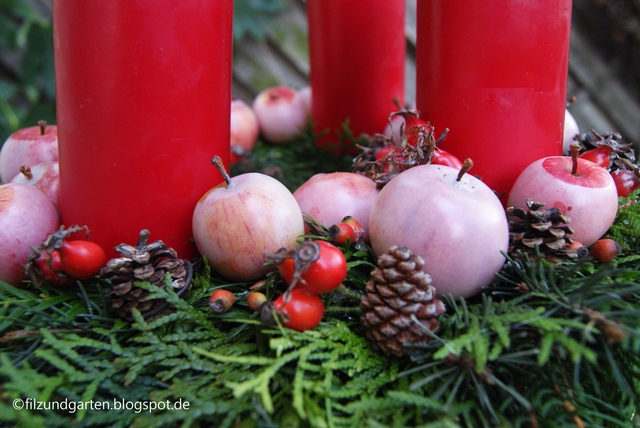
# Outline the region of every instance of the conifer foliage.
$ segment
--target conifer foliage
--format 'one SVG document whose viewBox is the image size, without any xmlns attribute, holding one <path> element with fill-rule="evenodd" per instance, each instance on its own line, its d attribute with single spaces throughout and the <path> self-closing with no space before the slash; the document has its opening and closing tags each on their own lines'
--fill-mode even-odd
<svg viewBox="0 0 640 428">
<path fill-rule="evenodd" d="M 246 295 L 257 286 L 271 299 L 287 289 L 277 272 L 270 273 L 262 284 L 228 284 L 204 263 L 195 269 L 189 296 L 183 299 L 171 288 L 140 280 L 136 284 L 153 298 L 166 300 L 175 310 L 147 320 L 134 308 L 131 322 L 112 316 L 104 297 L 111 284 L 98 278 L 80 283 L 77 288 L 56 289 L 50 287 L 19 289 L 0 283 L 0 425 L 63 427 L 71 426 L 313 426 L 342 427 L 387 426 L 462 427 L 497 426 L 632 426 L 640 403 L 640 256 L 637 251 L 640 234 L 640 209 L 633 195 L 620 202 L 619 217 L 609 233 L 624 247 L 624 252 L 609 263 L 599 263 L 589 257 L 552 263 L 538 254 L 510 254 L 494 282 L 475 298 L 457 300 L 442 295 L 446 311 L 438 317 L 438 329 L 423 329 L 430 339 L 412 343 L 412 352 L 399 358 L 376 351 L 365 336 L 360 303 L 377 262 L 370 249 L 349 243 L 343 247 L 349 270 L 344 285 L 324 297 L 325 317 L 317 328 L 299 333 L 278 325 L 262 326 L 257 313 L 246 306 Z M 293 162 L 291 151 L 259 145 L 244 167 L 264 171 L 275 161 L 298 168 L 289 177 L 301 178 L 323 154 L 315 157 L 312 133 L 300 140 L 299 162 Z M 128 409 L 97 410 L 85 406 L 73 412 L 66 410 L 15 409 L 13 400 L 31 398 L 46 403 L 75 402 L 188 403 L 188 409 L 144 411 Z M 225 314 L 214 314 L 207 306 L 212 291 L 223 286 L 235 294 L 236 304 Z M 327 228 L 308 219 L 309 238 L 327 239 Z"/>
</svg>

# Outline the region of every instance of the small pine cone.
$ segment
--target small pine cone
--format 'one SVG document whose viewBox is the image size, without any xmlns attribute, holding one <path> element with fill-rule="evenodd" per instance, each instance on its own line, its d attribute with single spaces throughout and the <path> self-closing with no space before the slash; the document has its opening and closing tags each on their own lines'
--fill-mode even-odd
<svg viewBox="0 0 640 428">
<path fill-rule="evenodd" d="M 146 318 L 159 312 L 167 306 L 166 301 L 159 299 L 147 299 L 151 293 L 135 285 L 137 281 L 147 281 L 161 288 L 165 288 L 168 280 L 177 293 L 182 296 L 189 291 L 191 287 L 192 267 L 190 262 L 179 258 L 175 250 L 169 247 L 160 240 L 148 243 L 149 235 L 149 230 L 142 230 L 136 247 L 126 244 L 120 244 L 114 248 L 122 257 L 110 259 L 100 273 L 101 278 L 113 284 L 113 288 L 105 294 L 106 301 L 111 312 L 121 318 L 130 319 L 132 310 L 136 308 Z"/>
<path fill-rule="evenodd" d="M 560 209 L 553 207 L 548 210 L 543 208 L 545 204 L 541 202 L 535 202 L 531 199 L 526 199 L 527 210 L 516 207 L 508 207 L 505 212 L 509 218 L 510 243 L 508 252 L 515 257 L 518 251 L 533 257 L 536 253 L 536 247 L 538 247 L 541 255 L 551 262 L 556 262 L 581 257 L 585 255 L 584 251 L 574 249 L 572 245 L 574 241 L 570 235 L 573 234 L 573 229 L 568 224 L 571 220 L 562 213 Z"/>
<path fill-rule="evenodd" d="M 446 310 L 443 302 L 436 297 L 436 290 L 431 284 L 431 277 L 423 271 L 424 260 L 405 247 L 392 246 L 387 253 L 378 257 L 378 267 L 371 272 L 372 279 L 366 284 L 366 294 L 361 298 L 360 306 L 363 311 L 362 322 L 366 329 L 365 334 L 374 348 L 383 351 L 386 355 L 403 356 L 411 353 L 412 345 L 429 342 L 432 336 L 424 330 L 435 331 L 439 326 L 438 317 Z M 412 319 L 412 314 L 416 318 L 420 325 Z"/>
</svg>

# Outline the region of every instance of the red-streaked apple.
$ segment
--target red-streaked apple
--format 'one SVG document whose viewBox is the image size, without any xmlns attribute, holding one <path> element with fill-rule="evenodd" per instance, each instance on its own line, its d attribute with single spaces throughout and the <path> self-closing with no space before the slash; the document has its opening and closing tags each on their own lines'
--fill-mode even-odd
<svg viewBox="0 0 640 428">
<path fill-rule="evenodd" d="M 475 177 L 464 173 L 470 166 L 468 159 L 461 170 L 442 165 L 422 165 L 406 170 L 394 178 L 381 190 L 372 207 L 369 228 L 370 241 L 375 254 L 379 256 L 394 245 L 405 247 L 424 258 L 425 264 L 423 270 L 431 276 L 433 285 L 439 295 L 450 293 L 457 298 L 472 296 L 491 283 L 504 264 L 509 242 L 508 222 L 503 206 L 490 188 Z"/>
<path fill-rule="evenodd" d="M 0 180 L 5 183 L 9 183 L 20 171 L 20 167 L 25 166 L 30 167 L 40 163 L 52 161 L 58 161 L 58 137 L 56 125 L 48 125 L 42 120 L 38 125 L 21 129 L 11 134 L 2 147 L 0 151 Z"/>
<path fill-rule="evenodd" d="M 60 195 L 59 172 L 59 163 L 55 161 L 38 164 L 31 167 L 21 167 L 21 172 L 10 181 L 13 183 L 24 183 L 32 186 L 44 193 L 52 202 L 58 212 L 60 211 Z"/>
<path fill-rule="evenodd" d="M 297 245 L 296 239 L 305 232 L 302 213 L 294 197 L 284 185 L 272 177 L 259 173 L 245 173 L 232 178 L 226 173 L 219 157 L 215 156 L 212 162 L 218 167 L 224 178 L 225 182 L 204 194 L 197 204 L 193 214 L 192 227 L 196 245 L 202 256 L 206 258 L 213 269 L 229 280 L 236 281 L 248 281 L 260 278 L 275 267 L 264 266 L 267 261 L 266 254 L 273 254 L 281 248 L 292 248 Z"/>
<path fill-rule="evenodd" d="M 574 231 L 572 237 L 588 248 L 604 235 L 614 221 L 618 206 L 618 195 L 614 181 L 608 171 L 592 162 L 578 157 L 579 145 L 572 144 L 572 156 L 551 156 L 533 162 L 522 172 L 513 185 L 506 205 L 526 209 L 525 199 L 530 198 L 537 202 L 544 202 L 546 207 L 557 207 L 571 219 L 569 224 Z"/>
<path fill-rule="evenodd" d="M 230 127 L 230 162 L 235 163 L 250 152 L 254 148 L 259 136 L 259 129 L 258 120 L 252 108 L 241 99 L 233 99 L 231 102 L 231 108 L 230 112 L 231 116 Z"/>
<path fill-rule="evenodd" d="M 59 228 L 60 224 L 58 213 L 52 203 L 42 192 L 27 184 L 15 183 L 9 183 L 0 186 L 0 280 L 17 287 L 22 286 L 22 281 L 26 279 L 25 266 L 32 251 L 31 247 L 37 247 L 54 231 Z"/>
<path fill-rule="evenodd" d="M 378 193 L 375 183 L 369 178 L 359 174 L 348 172 L 335 172 L 331 173 L 321 173 L 313 176 L 292 193 L 303 213 L 307 214 L 316 221 L 328 227 L 341 222 L 347 216 L 351 216 L 359 222 L 365 229 L 364 240 L 368 241 L 368 226 L 372 205 Z"/>
<path fill-rule="evenodd" d="M 306 109 L 302 99 L 298 91 L 293 88 L 286 86 L 274 86 L 266 89 L 259 93 L 254 100 L 252 107 L 257 117 L 261 135 L 270 142 L 276 144 L 285 144 L 291 142 L 303 129 L 306 123 L 307 117 Z"/>
</svg>

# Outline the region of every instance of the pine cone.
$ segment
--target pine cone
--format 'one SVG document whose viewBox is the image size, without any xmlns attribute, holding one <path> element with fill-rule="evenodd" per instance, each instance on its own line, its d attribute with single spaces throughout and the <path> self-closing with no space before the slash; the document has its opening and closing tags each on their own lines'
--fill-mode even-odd
<svg viewBox="0 0 640 428">
<path fill-rule="evenodd" d="M 113 284 L 113 288 L 107 292 L 105 296 L 109 309 L 119 317 L 132 320 L 131 313 L 134 308 L 138 309 L 146 319 L 167 307 L 167 302 L 161 299 L 148 299 L 150 292 L 135 285 L 137 281 L 147 281 L 163 289 L 167 284 L 166 274 L 170 275 L 171 285 L 180 296 L 186 295 L 191 287 L 192 267 L 189 261 L 178 258 L 176 251 L 159 240 L 147 244 L 150 234 L 148 230 L 142 230 L 136 247 L 123 243 L 114 248 L 122 257 L 110 259 L 100 273 L 101 278 Z"/>
<path fill-rule="evenodd" d="M 438 318 L 445 310 L 444 304 L 437 298 L 435 289 L 431 284 L 431 277 L 422 271 L 424 264 L 422 257 L 415 255 L 405 247 L 392 246 L 387 253 L 378 257 L 378 267 L 371 272 L 372 278 L 366 285 L 366 295 L 361 298 L 360 306 L 363 311 L 362 322 L 366 329 L 365 335 L 371 342 L 373 347 L 388 355 L 403 356 L 412 352 L 412 345 L 429 342 L 432 336 L 424 330 L 435 331 L 439 326 Z M 412 314 L 416 318 L 420 325 L 412 319 Z"/>
<path fill-rule="evenodd" d="M 571 246 L 574 241 L 569 235 L 573 234 L 573 230 L 568 224 L 571 220 L 562 213 L 560 209 L 553 207 L 548 210 L 543 208 L 546 203 L 540 202 L 535 202 L 531 199 L 526 199 L 527 210 L 516 207 L 508 207 L 505 212 L 509 218 L 510 242 L 508 252 L 514 256 L 517 250 L 534 257 L 537 246 L 541 254 L 549 260 L 555 262 L 565 259 L 574 259 L 585 256 L 588 251 L 585 247 L 576 249 Z"/>
</svg>

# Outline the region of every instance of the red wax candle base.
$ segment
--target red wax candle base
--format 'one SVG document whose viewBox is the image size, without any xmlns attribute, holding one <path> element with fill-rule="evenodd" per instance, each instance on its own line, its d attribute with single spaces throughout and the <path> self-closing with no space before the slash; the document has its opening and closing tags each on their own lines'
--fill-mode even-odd
<svg viewBox="0 0 640 428">
<path fill-rule="evenodd" d="M 464 0 L 432 0 L 418 3 L 417 26 L 417 107 L 423 119 L 431 122 L 439 135 L 445 127 L 451 129 L 441 147 L 460 158 L 472 158 L 475 165 L 470 173 L 479 175 L 483 181 L 499 194 L 508 192 L 518 175 L 532 162 L 542 157 L 561 154 L 567 79 L 571 9 L 571 0 L 550 0 L 531 2 Z"/>
<path fill-rule="evenodd" d="M 330 130 L 328 134 L 319 140 L 320 144 L 338 142 L 337 132 L 341 134 L 345 121 L 349 118 L 349 127 L 356 138 L 362 133 L 372 134 L 383 132 L 390 113 L 398 110 L 395 101 L 404 104 L 404 75 L 406 44 L 404 32 L 405 0 L 307 0 L 307 9 L 309 33 L 310 77 L 312 92 L 312 118 L 318 131 Z"/>
<path fill-rule="evenodd" d="M 53 14 L 60 165 L 62 219 L 65 225 L 87 225 L 90 230 L 90 239 L 100 244 L 110 256 L 116 256 L 113 247 L 122 242 L 136 244 L 140 229 L 149 229 L 152 240 L 161 239 L 185 258 L 197 257 L 197 250 L 191 239 L 191 217 L 198 199 L 222 179 L 209 161 L 216 153 L 228 163 L 231 89 L 231 37 L 233 0 L 197 2 L 144 0 L 119 2 L 75 0 L 60 0 L 53 3 Z"/>
</svg>

